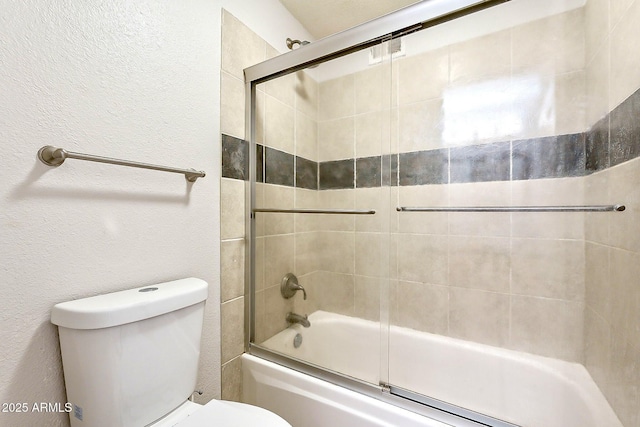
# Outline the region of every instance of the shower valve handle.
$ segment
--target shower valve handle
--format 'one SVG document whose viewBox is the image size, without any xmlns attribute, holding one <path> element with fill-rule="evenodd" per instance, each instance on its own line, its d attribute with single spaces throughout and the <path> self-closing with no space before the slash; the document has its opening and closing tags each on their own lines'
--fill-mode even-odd
<svg viewBox="0 0 640 427">
<path fill-rule="evenodd" d="M 306 291 L 303 286 L 299 284 L 296 276 L 292 273 L 287 273 L 283 278 L 281 282 L 281 293 L 284 298 L 288 299 L 294 296 L 297 291 L 301 290 L 303 293 L 303 299 L 305 300 L 307 299 L 307 295 Z"/>
</svg>

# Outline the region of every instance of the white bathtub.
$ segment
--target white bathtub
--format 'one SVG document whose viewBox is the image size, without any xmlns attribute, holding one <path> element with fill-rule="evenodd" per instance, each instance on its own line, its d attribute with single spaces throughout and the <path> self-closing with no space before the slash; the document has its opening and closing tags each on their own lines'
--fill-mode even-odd
<svg viewBox="0 0 640 427">
<path fill-rule="evenodd" d="M 622 427 L 606 400 L 582 365 L 391 326 L 389 334 L 389 382 L 393 385 L 525 427 Z M 378 401 L 283 367 L 245 355 L 243 360 L 244 382 L 244 396 L 246 401 L 272 410 L 284 417 L 295 427 L 350 426 L 442 426 L 446 425 Z M 311 328 L 295 325 L 266 341 L 263 346 L 298 359 L 376 384 L 380 377 L 380 323 L 319 311 L 309 316 Z M 293 341 L 298 332 L 304 339 L 299 348 L 294 348 Z M 313 413 L 313 424 L 305 414 Z"/>
</svg>

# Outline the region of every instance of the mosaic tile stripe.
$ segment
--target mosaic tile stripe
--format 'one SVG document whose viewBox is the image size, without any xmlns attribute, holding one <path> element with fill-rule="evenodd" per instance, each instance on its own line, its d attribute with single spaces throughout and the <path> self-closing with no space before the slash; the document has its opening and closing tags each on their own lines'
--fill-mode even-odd
<svg viewBox="0 0 640 427">
<path fill-rule="evenodd" d="M 347 189 L 355 187 L 355 159 L 345 159 L 347 160 L 328 161 L 319 163 L 319 190 L 340 189 Z"/>
<path fill-rule="evenodd" d="M 433 150 L 404 153 L 399 153 L 399 185 L 403 186 L 412 185 L 444 184 L 448 182 L 448 149 L 437 149 Z"/>
<path fill-rule="evenodd" d="M 450 183 L 456 183 L 482 182 L 493 181 L 508 181 L 510 178 L 510 165 L 511 149 L 509 141 L 497 143 L 451 148 L 449 153 L 450 169 Z"/>
<path fill-rule="evenodd" d="M 392 185 L 419 185 L 574 177 L 588 175 L 636 158 L 640 156 L 640 89 L 584 133 L 580 133 L 476 145 L 325 162 L 318 163 L 257 144 L 258 166 L 258 181 L 310 189 L 340 189 L 378 187 Z M 247 143 L 243 140 L 222 134 L 222 177 L 237 179 L 248 179 Z"/>
<path fill-rule="evenodd" d="M 245 173 L 248 169 L 248 144 L 242 140 L 228 135 L 222 134 L 222 176 L 228 178 L 243 180 L 247 180 L 249 175 Z"/>
<path fill-rule="evenodd" d="M 520 180 L 585 176 L 585 133 L 575 134 L 515 141 L 512 144 L 512 180 Z"/>
<path fill-rule="evenodd" d="M 273 184 L 294 187 L 294 164 L 295 166 L 294 156 L 288 153 L 267 147 L 264 147 L 264 182 L 268 184 Z"/>
<path fill-rule="evenodd" d="M 317 190 L 318 188 L 318 163 L 298 156 L 295 157 L 296 165 L 295 175 L 296 183 L 296 187 L 301 188 Z"/>
<path fill-rule="evenodd" d="M 383 159 L 379 156 L 372 157 L 360 158 L 356 159 L 356 188 L 363 188 L 382 187 L 382 163 Z"/>
</svg>

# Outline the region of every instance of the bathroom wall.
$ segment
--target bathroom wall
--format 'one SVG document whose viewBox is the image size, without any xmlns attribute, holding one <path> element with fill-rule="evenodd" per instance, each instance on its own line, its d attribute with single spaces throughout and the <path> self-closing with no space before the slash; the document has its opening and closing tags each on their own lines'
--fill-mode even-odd
<svg viewBox="0 0 640 427">
<path fill-rule="evenodd" d="M 399 185 L 397 202 L 399 206 L 463 206 L 582 205 L 582 184 L 580 176 L 584 174 L 584 48 L 583 9 L 574 9 L 464 42 L 418 57 L 399 61 Z M 583 341 L 584 269 L 582 214 L 560 213 L 505 214 L 453 213 L 445 214 L 401 213 L 397 215 L 397 284 L 392 290 L 391 320 L 396 324 L 463 339 L 578 362 L 582 360 Z M 440 159 L 446 164 L 444 169 L 423 166 Z M 435 62 L 430 76 L 418 71 Z"/>
<path fill-rule="evenodd" d="M 637 24 L 640 20 L 640 1 L 589 0 L 586 6 L 586 17 L 588 118 L 592 126 L 587 143 L 587 165 L 593 172 L 585 181 L 585 200 L 589 203 L 621 203 L 626 205 L 626 211 L 615 215 L 588 215 L 585 222 L 586 256 L 585 365 L 623 423 L 627 427 L 640 425 L 640 289 L 638 285 L 640 274 L 640 231 L 639 227 L 640 191 L 638 185 L 640 174 L 640 162 L 638 158 L 640 143 L 640 55 L 637 48 Z"/>
<path fill-rule="evenodd" d="M 203 341 L 202 368 L 198 384 L 207 400 L 220 396 L 219 357 L 219 160 L 218 87 L 215 77 L 219 54 L 219 7 L 215 2 L 191 1 L 171 3 L 156 0 L 87 2 L 9 1 L 0 1 L 0 77 L 3 83 L 0 104 L 0 136 L 6 157 L 0 170 L 0 259 L 1 342 L 0 399 L 2 403 L 28 403 L 29 413 L 0 413 L 0 425 L 67 426 L 68 417 L 66 413 L 33 411 L 32 404 L 66 402 L 56 326 L 49 323 L 51 307 L 58 302 L 190 276 L 200 277 L 210 284 Z M 56 168 L 45 166 L 35 157 L 39 148 L 50 143 L 68 150 L 179 167 L 202 169 L 208 176 L 190 185 L 182 175 L 71 160 Z"/>
<path fill-rule="evenodd" d="M 245 142 L 245 106 L 243 69 L 277 55 L 286 50 L 285 38 L 312 39 L 307 32 L 283 12 L 278 16 L 279 28 L 263 29 L 259 34 L 252 29 L 260 27 L 247 14 L 240 14 L 242 20 L 233 15 L 239 11 L 229 4 L 222 16 L 221 109 L 222 153 L 221 203 L 221 260 L 222 398 L 239 401 L 242 394 L 241 360 L 239 356 L 244 352 L 245 267 L 245 182 L 248 178 L 247 169 L 247 146 Z M 298 153 L 306 147 L 305 158 L 315 158 L 315 132 L 314 111 L 315 101 L 306 102 L 317 89 L 313 79 L 301 72 L 257 87 L 257 141 L 260 145 L 261 156 L 279 159 L 285 162 L 292 161 L 294 139 L 298 140 Z M 256 292 L 257 334 L 258 339 L 286 328 L 285 315 L 291 308 L 291 302 L 287 305 L 280 295 L 276 285 L 284 274 L 292 269 L 285 264 L 294 258 L 288 251 L 289 228 L 294 228 L 290 217 L 268 215 L 258 218 L 257 232 L 258 272 L 256 276 Z M 293 207 L 293 188 L 280 185 L 278 169 L 269 169 L 268 176 L 261 175 L 257 189 L 257 204 L 264 207 Z M 265 268 L 264 255 L 265 248 L 275 257 L 269 259 L 269 268 Z M 272 14 L 279 9 L 272 4 Z M 242 21 L 249 21 L 251 28 Z M 308 145 L 301 142 L 310 139 Z"/>
<path fill-rule="evenodd" d="M 221 396 L 221 353 L 220 296 L 228 297 L 227 289 L 220 290 L 220 282 L 229 283 L 235 273 L 220 255 L 221 222 L 228 225 L 228 211 L 220 209 L 221 189 L 224 207 L 229 200 L 228 188 L 221 184 L 221 26 L 223 6 L 243 19 L 270 41 L 282 41 L 289 35 L 304 37 L 303 30 L 276 0 L 191 0 L 174 4 L 155 1 L 86 3 L 0 0 L 0 76 L 4 84 L 0 101 L 0 133 L 7 158 L 0 170 L 0 229 L 2 234 L 0 280 L 1 319 L 0 394 L 2 403 L 66 403 L 56 328 L 49 321 L 51 307 L 58 302 L 189 276 L 201 277 L 210 283 L 198 386 L 205 393 L 196 399 L 202 403 Z M 70 150 L 179 167 L 202 169 L 208 176 L 190 185 L 180 175 L 72 160 L 57 168 L 46 167 L 36 159 L 37 150 L 48 143 Z M 0 413 L 0 425 L 68 426 L 67 414 L 30 412 L 26 414 Z"/>
<path fill-rule="evenodd" d="M 637 135 L 632 119 L 637 116 L 638 65 L 630 32 L 639 15 L 637 1 L 588 1 L 587 6 L 458 43 L 418 56 L 394 60 L 391 113 L 360 97 L 384 81 L 374 68 L 325 81 L 319 78 L 316 117 L 277 97 L 297 82 L 292 77 L 275 92 L 258 91 L 258 139 L 262 146 L 272 144 L 273 170 L 290 170 L 257 187 L 260 207 L 374 208 L 382 215 L 370 218 L 330 218 L 265 215 L 258 218 L 258 280 L 264 306 L 258 342 L 285 327 L 281 317 L 291 308 L 278 294 L 279 277 L 289 271 L 298 272 L 311 298 L 304 303 L 298 294 L 292 307 L 302 314 L 321 309 L 377 320 L 386 269 L 391 273 L 391 321 L 402 326 L 584 363 L 626 426 L 638 424 L 638 350 L 636 272 L 635 219 Z M 395 214 L 397 205 L 555 205 L 604 204 L 621 202 L 628 206 L 626 213 L 490 214 Z M 296 166 L 317 161 L 317 191 L 296 182 Z M 299 129 L 317 128 L 317 147 L 296 144 Z M 377 168 L 376 163 L 394 168 L 389 178 L 380 166 L 374 186 L 358 173 Z M 259 150 L 266 165 L 259 176 L 267 181 L 269 163 L 266 147 Z M 332 172 L 347 184 L 342 187 L 326 180 Z M 279 137 L 266 143 L 269 126 Z M 380 117 L 390 117 L 390 123 L 380 123 Z M 499 97 L 504 104 L 488 105 Z M 445 170 L 431 167 L 444 162 Z"/>
<path fill-rule="evenodd" d="M 312 298 L 306 303 L 296 296 L 296 311 L 308 312 L 321 309 L 378 320 L 381 294 L 387 293 L 382 278 L 391 276 L 391 319 L 394 324 L 489 344 L 575 361 L 583 360 L 584 262 L 583 213 L 531 214 L 395 213 L 396 206 L 552 205 L 581 204 L 583 196 L 585 111 L 584 10 L 579 8 L 409 57 L 319 83 L 318 132 L 319 190 L 315 207 L 350 209 L 376 209 L 376 217 L 318 218 L 312 233 L 296 234 L 295 268 L 301 274 L 313 273 L 305 283 Z M 466 26 L 475 24 L 473 15 L 451 24 Z"/>
</svg>

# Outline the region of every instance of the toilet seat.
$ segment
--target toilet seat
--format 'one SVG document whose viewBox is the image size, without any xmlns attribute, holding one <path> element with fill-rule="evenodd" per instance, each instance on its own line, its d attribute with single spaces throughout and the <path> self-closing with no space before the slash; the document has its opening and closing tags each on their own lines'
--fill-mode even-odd
<svg viewBox="0 0 640 427">
<path fill-rule="evenodd" d="M 214 399 L 193 413 L 185 419 L 174 426 L 177 427 L 209 427 L 213 425 L 217 427 L 291 427 L 291 425 L 277 415 L 265 409 L 252 405 L 236 402 L 216 400 Z"/>
</svg>

